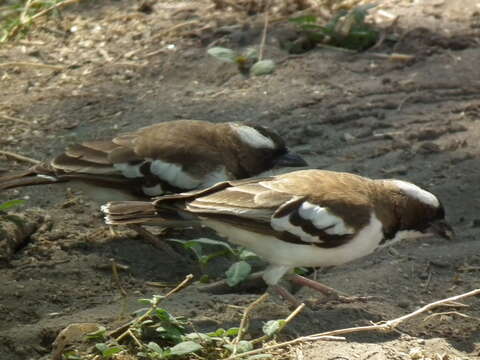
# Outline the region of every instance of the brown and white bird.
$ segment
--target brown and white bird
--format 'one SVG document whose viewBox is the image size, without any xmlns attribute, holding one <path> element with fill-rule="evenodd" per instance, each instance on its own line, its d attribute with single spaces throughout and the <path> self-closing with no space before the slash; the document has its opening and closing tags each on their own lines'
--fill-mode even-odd
<svg viewBox="0 0 480 360">
<path fill-rule="evenodd" d="M 102 207 L 107 224 L 152 224 L 194 222 L 210 227 L 233 243 L 246 247 L 270 263 L 262 276 L 266 283 L 277 288 L 286 298 L 290 296 L 285 290 L 281 290 L 277 284 L 284 275 L 288 274 L 290 279 L 322 291 L 321 284 L 292 274 L 292 268 L 300 266 L 313 267 L 339 265 L 370 254 L 377 249 L 409 237 L 416 237 L 427 234 L 435 234 L 444 238 L 452 238 L 453 231 L 446 221 L 443 206 L 435 195 L 411 183 L 400 180 L 374 180 L 352 174 L 319 170 L 302 170 L 268 178 L 219 183 L 205 190 L 161 197 L 151 202 L 111 202 Z"/>
<path fill-rule="evenodd" d="M 108 189 L 117 189 L 121 192 L 143 197 L 149 197 L 208 187 L 218 182 L 251 177 L 274 168 L 306 166 L 306 162 L 297 154 L 289 152 L 283 140 L 274 132 L 264 127 L 237 123 L 214 123 L 192 120 L 176 120 L 145 127 L 133 132 L 120 135 L 112 139 L 86 142 L 69 146 L 64 153 L 49 161 L 35 166 L 25 171 L 20 171 L 0 177 L 0 190 L 30 185 L 49 184 L 75 180 L 93 185 L 100 190 L 92 197 L 97 198 Z M 103 201 L 116 200 L 107 196 Z"/>
</svg>

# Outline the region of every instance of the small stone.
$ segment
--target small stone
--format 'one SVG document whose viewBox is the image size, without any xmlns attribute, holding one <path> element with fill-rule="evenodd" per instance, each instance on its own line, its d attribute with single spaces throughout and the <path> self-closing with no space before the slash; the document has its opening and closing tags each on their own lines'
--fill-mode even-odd
<svg viewBox="0 0 480 360">
<path fill-rule="evenodd" d="M 409 308 L 410 304 L 408 301 L 399 301 L 401 302 L 397 303 L 397 307 L 398 306 L 401 308 L 405 309 Z"/>
<path fill-rule="evenodd" d="M 346 142 L 351 142 L 355 140 L 356 138 L 356 137 L 349 133 L 344 133 L 343 138 Z"/>
<path fill-rule="evenodd" d="M 424 142 L 422 143 L 421 143 L 417 151 L 424 154 L 437 153 L 441 152 L 441 149 L 439 145 L 433 142 Z"/>
</svg>

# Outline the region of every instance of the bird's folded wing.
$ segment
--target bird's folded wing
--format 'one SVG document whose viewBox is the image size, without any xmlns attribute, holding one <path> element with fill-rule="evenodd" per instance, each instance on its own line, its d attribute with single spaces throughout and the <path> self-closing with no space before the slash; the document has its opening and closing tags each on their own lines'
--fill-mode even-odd
<svg viewBox="0 0 480 360">
<path fill-rule="evenodd" d="M 298 188 L 299 184 L 291 183 L 291 192 L 284 183 L 282 191 L 275 190 L 275 182 L 283 180 L 276 178 L 271 180 L 248 181 L 243 184 L 227 187 L 222 190 L 208 194 L 208 189 L 203 192 L 207 195 L 197 196 L 193 201 L 186 201 L 185 209 L 204 218 L 210 218 L 255 232 L 272 235 L 283 241 L 306 244 L 312 244 L 322 247 L 335 247 L 343 244 L 353 237 L 359 229 L 368 223 L 370 216 L 368 204 L 344 204 L 348 211 L 355 213 L 366 212 L 366 216 L 357 216 L 357 222 L 348 222 L 333 209 L 329 207 L 328 202 L 322 203 L 318 196 L 301 195 L 295 194 L 294 187 Z M 334 204 L 335 208 L 339 204 Z"/>
</svg>

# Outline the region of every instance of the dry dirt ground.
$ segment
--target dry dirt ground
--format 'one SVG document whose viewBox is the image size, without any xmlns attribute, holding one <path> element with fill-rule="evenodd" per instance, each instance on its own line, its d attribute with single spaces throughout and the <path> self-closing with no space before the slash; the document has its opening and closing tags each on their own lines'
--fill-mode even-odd
<svg viewBox="0 0 480 360">
<path fill-rule="evenodd" d="M 376 300 L 363 303 L 317 305 L 309 316 L 300 314 L 283 332 L 282 339 L 390 319 L 409 312 L 427 303 L 480 287 L 480 72 L 479 1 L 390 1 L 382 9 L 401 18 L 388 33 L 397 35 L 397 41 L 385 41 L 379 48 L 359 55 L 319 48 L 294 58 L 285 59 L 286 53 L 277 46 L 276 35 L 281 36 L 281 21 L 270 23 L 265 55 L 281 62 L 272 76 L 245 78 L 230 64 L 223 64 L 208 56 L 205 48 L 214 41 L 236 49 L 260 44 L 261 15 L 253 27 L 226 26 L 236 22 L 233 12 L 227 16 L 209 9 L 209 20 L 199 15 L 212 2 L 155 2 L 152 8 L 140 6 L 140 1 L 82 1 L 63 10 L 61 18 L 45 23 L 23 40 L 0 48 L 0 149 L 46 160 L 71 142 L 107 136 L 160 121 L 187 118 L 215 121 L 250 121 L 276 129 L 284 137 L 291 148 L 303 154 L 314 168 L 348 171 L 372 177 L 399 177 L 426 186 L 439 195 L 458 234 L 457 243 L 434 239 L 406 242 L 396 247 L 396 253 L 382 251 L 360 261 L 319 274 L 324 283 L 351 294 L 378 296 Z M 128 231 L 112 239 L 103 226 L 97 205 L 79 191 L 64 184 L 3 192 L 0 200 L 24 198 L 29 200 L 19 211 L 34 208 L 45 217 L 41 227 L 0 271 L 0 359 L 17 360 L 47 358 L 56 333 L 72 322 L 98 322 L 110 327 L 125 314 L 140 307 L 134 300 L 164 291 L 147 285 L 147 281 L 176 283 L 189 273 L 200 275 L 199 267 L 189 254 L 184 265 L 175 262 Z M 409 321 L 392 334 L 368 333 L 348 336 L 346 342 L 312 342 L 276 353 L 278 358 L 305 359 L 480 359 L 480 304 L 477 297 L 465 301 L 470 307 L 453 309 L 469 316 L 449 315 Z M 247 305 L 259 295 L 242 293 L 218 295 L 201 294 L 194 284 L 164 304 L 174 314 L 187 316 L 199 330 L 238 325 L 241 312 L 228 305 Z M 252 327 L 257 333 L 264 321 L 288 316 L 289 310 L 279 302 L 268 300 L 254 315 Z M 128 297 L 123 301 L 108 266 L 111 259 L 129 268 L 119 275 Z M 389 54 L 393 52 L 414 55 L 411 61 L 393 61 L 371 53 Z M 19 169 L 28 165 L 0 156 L 0 168 Z M 220 262 L 212 267 L 220 278 L 227 264 Z M 298 294 L 304 300 L 320 296 L 303 289 Z M 55 65 L 51 67 L 27 66 L 23 62 Z M 196 237 L 188 232 L 174 236 Z"/>
</svg>

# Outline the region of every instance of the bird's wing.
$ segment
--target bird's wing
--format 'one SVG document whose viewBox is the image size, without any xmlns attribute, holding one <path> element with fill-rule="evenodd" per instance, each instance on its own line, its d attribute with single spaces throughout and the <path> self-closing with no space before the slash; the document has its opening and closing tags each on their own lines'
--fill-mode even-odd
<svg viewBox="0 0 480 360">
<path fill-rule="evenodd" d="M 309 181 L 293 173 L 268 179 L 252 180 L 245 182 L 230 183 L 227 187 L 209 194 L 208 189 L 201 195 L 193 195 L 194 199 L 185 202 L 185 210 L 205 218 L 211 218 L 255 232 L 271 234 L 280 239 L 289 242 L 313 244 L 322 247 L 332 247 L 341 245 L 353 237 L 363 226 L 367 225 L 370 219 L 371 209 L 367 197 L 358 195 L 353 203 L 346 197 L 338 197 L 339 189 L 333 202 L 328 193 L 328 189 L 322 188 L 321 183 L 322 172 L 316 171 L 316 176 Z M 350 214 L 344 218 L 343 213 Z"/>
</svg>

